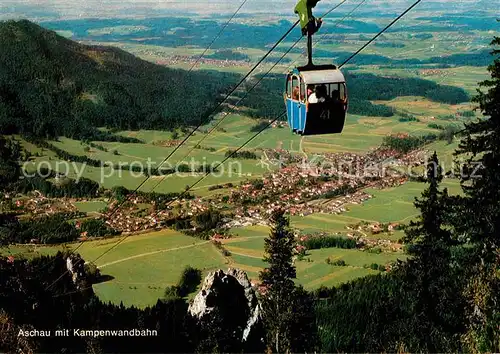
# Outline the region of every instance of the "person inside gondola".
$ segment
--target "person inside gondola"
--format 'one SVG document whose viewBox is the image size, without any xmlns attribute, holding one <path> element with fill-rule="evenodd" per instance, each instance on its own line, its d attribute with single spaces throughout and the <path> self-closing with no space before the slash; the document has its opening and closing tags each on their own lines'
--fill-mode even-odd
<svg viewBox="0 0 500 354">
<path fill-rule="evenodd" d="M 318 103 L 318 99 L 315 91 L 311 93 L 308 98 L 308 102 L 311 104 L 315 104 Z"/>
<path fill-rule="evenodd" d="M 319 102 L 325 102 L 327 99 L 328 98 L 328 94 L 326 86 L 323 84 L 316 86 L 316 95 L 318 99 Z"/>
<path fill-rule="evenodd" d="M 298 86 L 294 87 L 294 88 L 292 92 L 292 99 L 295 100 L 299 100 L 300 93 L 300 89 L 299 86 Z"/>
<path fill-rule="evenodd" d="M 335 90 L 333 91 L 332 92 L 332 107 L 335 114 L 339 114 L 343 113 L 344 109 L 342 100 L 340 98 L 340 94 L 339 90 Z"/>
<path fill-rule="evenodd" d="M 308 85 L 307 88 L 307 98 L 309 98 L 314 91 L 314 86 L 312 85 Z"/>
<path fill-rule="evenodd" d="M 309 98 L 308 102 L 312 104 L 321 103 L 325 102 L 326 100 L 327 93 L 326 91 L 326 87 L 323 85 L 317 85 L 314 92 L 309 96 Z"/>
<path fill-rule="evenodd" d="M 340 102 L 340 94 L 339 90 L 333 90 L 332 93 L 331 98 L 332 96 L 332 100 L 335 104 L 335 102 Z"/>
</svg>

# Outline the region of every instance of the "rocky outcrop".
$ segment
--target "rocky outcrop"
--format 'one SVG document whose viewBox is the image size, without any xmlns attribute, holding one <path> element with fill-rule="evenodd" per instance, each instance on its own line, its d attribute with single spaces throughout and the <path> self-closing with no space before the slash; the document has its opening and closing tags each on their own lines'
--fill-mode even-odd
<svg viewBox="0 0 500 354">
<path fill-rule="evenodd" d="M 82 281 L 86 280 L 85 279 L 84 262 L 82 258 L 78 255 L 72 255 L 74 254 L 70 255 L 66 258 L 66 266 L 68 271 L 72 278 L 73 283 L 79 288 Z"/>
<path fill-rule="evenodd" d="M 249 280 L 247 274 L 243 271 L 238 269 L 230 268 L 227 273 L 230 276 L 232 276 L 237 279 L 239 284 L 243 287 L 245 292 L 245 296 L 248 302 L 249 312 L 249 317 L 247 321 L 247 325 L 244 331 L 243 336 L 243 340 L 247 339 L 252 329 L 257 323 L 260 319 L 260 308 L 256 294 L 256 292 Z"/>
<path fill-rule="evenodd" d="M 189 311 L 192 316 L 200 320 L 209 316 L 213 311 L 217 310 L 221 313 L 226 313 L 244 318 L 240 318 L 240 321 L 245 324 L 242 333 L 242 340 L 246 341 L 253 329 L 257 327 L 260 323 L 260 309 L 255 289 L 253 287 L 244 271 L 230 268 L 227 272 L 220 270 L 215 271 L 208 274 L 203 283 L 200 291 L 189 306 Z"/>
</svg>

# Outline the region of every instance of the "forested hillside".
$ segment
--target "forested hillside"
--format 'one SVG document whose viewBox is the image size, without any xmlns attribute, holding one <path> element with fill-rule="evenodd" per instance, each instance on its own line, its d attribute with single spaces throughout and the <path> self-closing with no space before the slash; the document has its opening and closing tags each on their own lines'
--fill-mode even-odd
<svg viewBox="0 0 500 354">
<path fill-rule="evenodd" d="M 0 133 L 7 134 L 14 133 L 31 134 L 43 138 L 61 135 L 82 139 L 107 140 L 112 138 L 95 128 L 106 127 L 122 130 L 149 129 L 169 130 L 178 127 L 196 124 L 217 102 L 225 91 L 230 89 L 240 79 L 237 74 L 212 71 L 187 71 L 170 69 L 147 62 L 117 48 L 89 46 L 71 41 L 28 21 L 8 21 L 0 24 Z M 431 81 L 417 79 L 389 78 L 363 74 L 351 74 L 347 72 L 346 77 L 351 95 L 350 112 L 354 114 L 378 116 L 390 116 L 394 113 L 390 107 L 372 104 L 369 100 L 386 100 L 402 95 L 421 95 L 434 101 L 452 104 L 468 101 L 469 97 L 463 89 L 439 85 Z M 248 114 L 257 117 L 273 117 L 283 111 L 282 96 L 282 75 L 271 75 L 255 88 L 241 104 L 249 108 Z"/>
<path fill-rule="evenodd" d="M 0 110 L 0 134 L 16 133 L 31 134 L 42 137 L 54 137 L 58 135 L 82 138 L 95 138 L 98 132 L 95 128 L 103 126 L 120 129 L 167 129 L 194 124 L 217 102 L 218 94 L 231 87 L 238 78 L 236 74 L 202 71 L 189 73 L 185 71 L 168 69 L 139 59 L 119 49 L 82 45 L 64 38 L 33 23 L 25 20 L 0 22 Z M 99 132 L 99 139 L 103 139 L 103 134 Z"/>
</svg>

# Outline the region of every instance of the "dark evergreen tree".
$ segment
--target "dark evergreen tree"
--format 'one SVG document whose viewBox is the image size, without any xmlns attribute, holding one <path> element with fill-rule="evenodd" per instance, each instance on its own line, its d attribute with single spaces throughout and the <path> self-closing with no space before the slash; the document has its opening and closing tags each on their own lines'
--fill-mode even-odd
<svg viewBox="0 0 500 354">
<path fill-rule="evenodd" d="M 292 352 L 299 353 L 305 353 L 314 351 L 317 347 L 319 340 L 317 332 L 317 327 L 314 306 L 314 301 L 310 293 L 307 292 L 302 286 L 298 286 L 293 290 L 292 297 L 293 321 L 290 326 L 291 340 L 291 346 Z"/>
<path fill-rule="evenodd" d="M 181 275 L 180 279 L 178 283 L 179 292 L 180 296 L 184 297 L 195 291 L 200 284 L 202 280 L 202 274 L 201 270 L 194 268 L 188 265 L 183 271 Z"/>
<path fill-rule="evenodd" d="M 200 340 L 196 350 L 197 353 L 212 353 L 241 352 L 241 338 L 236 337 L 234 331 L 229 328 L 219 309 L 215 309 L 210 315 L 203 319 L 199 325 L 200 327 Z"/>
<path fill-rule="evenodd" d="M 472 254 L 472 262 L 468 265 L 470 282 L 465 292 L 469 300 L 468 313 L 468 333 L 464 338 L 471 351 L 484 352 L 500 352 L 500 299 L 498 295 L 500 291 L 500 229 L 500 58 L 498 58 L 500 41 L 498 36 L 491 43 L 495 48 L 492 53 L 496 57 L 488 69 L 492 77 L 479 85 L 489 89 L 486 93 L 479 90 L 475 98 L 485 118 L 466 125 L 465 132 L 456 154 L 467 158 L 461 177 L 461 183 L 465 196 L 458 199 L 459 205 L 457 212 L 458 217 L 454 219 L 454 225 L 459 235 L 470 243 L 469 249 Z"/>
<path fill-rule="evenodd" d="M 413 297 L 413 301 L 416 329 L 420 334 L 420 340 L 417 348 L 411 348 L 430 352 L 458 350 L 455 346 L 459 341 L 454 336 L 462 331 L 463 318 L 461 314 L 460 298 L 457 294 L 457 281 L 451 267 L 451 248 L 454 244 L 450 230 L 447 224 L 449 199 L 447 190 L 440 191 L 439 184 L 442 180 L 443 176 L 436 152 L 434 152 L 427 165 L 427 176 L 426 180 L 429 185 L 420 198 L 415 201 L 415 207 L 421 211 L 418 221 L 411 221 L 405 232 L 404 242 L 408 244 L 409 254 L 413 256 L 407 263 L 404 268 L 405 285 Z"/>
<path fill-rule="evenodd" d="M 20 168 L 18 164 L 21 154 L 20 155 L 21 150 L 19 144 L 14 141 L 5 139 L 3 136 L 0 136 L 0 189 L 2 189 L 11 183 L 16 181 L 20 175 Z"/>
<path fill-rule="evenodd" d="M 19 352 L 32 354 L 36 352 L 35 340 L 32 338 L 23 336 L 19 336 L 20 330 L 25 331 L 29 331 L 35 329 L 31 326 L 17 326 L 12 318 L 2 309 L 0 309 L 0 348 L 16 348 Z"/>
<path fill-rule="evenodd" d="M 283 211 L 275 211 L 271 218 L 274 226 L 269 238 L 265 239 L 265 250 L 266 254 L 264 261 L 269 262 L 269 267 L 260 273 L 260 278 L 265 289 L 261 303 L 264 325 L 267 335 L 267 341 L 268 349 L 277 353 L 286 352 L 309 351 L 314 349 L 316 335 L 314 313 L 312 302 L 307 299 L 309 295 L 301 288 L 296 288 L 293 280 L 296 276 L 296 271 L 293 261 L 295 238 L 289 227 L 289 220 L 284 216 Z"/>
<path fill-rule="evenodd" d="M 290 329 L 294 314 L 292 306 L 292 294 L 295 286 L 293 280 L 296 276 L 296 270 L 293 264 L 293 250 L 295 243 L 294 235 L 289 228 L 289 222 L 281 211 L 274 213 L 271 219 L 274 226 L 269 238 L 265 239 L 265 250 L 266 254 L 264 261 L 269 262 L 269 267 L 260 273 L 260 277 L 262 284 L 266 289 L 261 304 L 263 312 L 263 318 L 267 333 L 268 347 L 277 353 L 288 352 L 291 350 L 291 333 Z"/>
</svg>

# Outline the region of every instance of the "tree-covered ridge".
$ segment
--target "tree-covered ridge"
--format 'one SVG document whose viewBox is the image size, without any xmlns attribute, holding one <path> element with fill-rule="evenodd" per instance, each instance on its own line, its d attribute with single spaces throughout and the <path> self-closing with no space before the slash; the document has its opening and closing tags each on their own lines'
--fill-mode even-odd
<svg viewBox="0 0 500 354">
<path fill-rule="evenodd" d="M 117 140 L 116 136 L 94 129 L 103 126 L 118 129 L 171 129 L 176 127 L 197 124 L 217 102 L 218 94 L 227 91 L 239 79 L 237 74 L 204 71 L 190 72 L 165 68 L 139 59 L 119 49 L 81 45 L 59 36 L 28 21 L 9 21 L 0 23 L 0 123 L 0 132 L 5 134 L 19 132 L 45 138 L 61 135 L 82 139 L 99 140 Z M 401 95 L 420 95 L 435 101 L 453 104 L 468 101 L 469 97 L 461 88 L 439 85 L 429 80 L 379 77 L 375 75 L 345 73 L 351 97 L 350 112 L 354 114 L 377 116 L 391 116 L 394 112 L 387 106 L 370 104 L 369 100 L 385 100 Z M 259 117 L 274 117 L 282 112 L 283 76 L 273 75 L 264 80 L 242 101 L 249 115 Z"/>
<path fill-rule="evenodd" d="M 472 122 L 466 125 L 465 131 L 456 154 L 467 158 L 463 171 L 461 183 L 465 196 L 456 199 L 454 205 L 454 215 L 463 216 L 451 218 L 451 224 L 455 228 L 460 241 L 467 240 L 470 246 L 468 268 L 466 273 L 467 285 L 464 290 L 467 302 L 465 310 L 467 318 L 467 330 L 463 338 L 471 352 L 500 352 L 500 301 L 498 295 L 500 291 L 500 153 L 500 37 L 495 37 L 492 42 L 494 61 L 488 68 L 492 78 L 480 83 L 480 87 L 487 89 L 486 93 L 480 89 L 474 100 L 488 119 Z"/>
<path fill-rule="evenodd" d="M 351 64 L 362 65 L 387 65 L 390 67 L 417 67 L 427 65 L 431 65 L 435 68 L 440 67 L 444 68 L 458 66 L 487 66 L 491 60 L 489 50 L 477 50 L 470 53 L 461 53 L 443 56 L 435 56 L 425 59 L 412 58 L 402 59 L 395 59 L 379 54 L 358 54 Z M 341 63 L 353 54 L 349 52 L 335 52 L 322 49 L 314 51 L 314 55 L 318 57 L 327 58 L 335 58 L 335 62 Z M 376 43 L 375 46 L 381 47 L 386 46 L 391 46 L 391 43 Z M 397 44 L 392 43 L 392 47 L 398 48 Z M 362 40 L 367 40 L 370 38 L 365 38 Z"/>
<path fill-rule="evenodd" d="M 0 122 L 0 132 L 4 134 L 17 132 L 44 137 L 64 136 L 92 139 L 104 135 L 94 128 L 103 126 L 121 129 L 166 129 L 195 124 L 216 103 L 218 95 L 233 85 L 238 77 L 234 74 L 204 71 L 191 73 L 165 68 L 139 59 L 119 49 L 84 45 L 71 41 L 28 21 L 0 22 Z"/>
<path fill-rule="evenodd" d="M 74 40 L 89 40 L 103 42 L 123 42 L 169 47 L 179 47 L 188 45 L 206 48 L 214 37 L 218 35 L 225 21 L 221 21 L 221 14 L 217 14 L 216 19 L 197 19 L 193 17 L 167 16 L 142 19 L 124 18 L 118 19 L 81 19 L 43 22 L 42 25 L 53 30 L 71 30 Z M 233 20 L 220 35 L 220 39 L 211 44 L 211 49 L 223 49 L 240 47 L 261 49 L 265 46 L 276 41 L 289 29 L 293 22 L 286 20 L 282 20 L 276 23 L 270 21 L 264 24 L 242 23 Z M 381 28 L 375 23 L 353 20 L 344 20 L 346 27 L 340 27 L 335 31 L 345 33 L 351 33 L 355 31 L 363 33 L 377 33 Z M 300 35 L 300 29 L 296 29 L 296 35 Z M 165 35 L 166 31 L 174 35 Z"/>
</svg>

